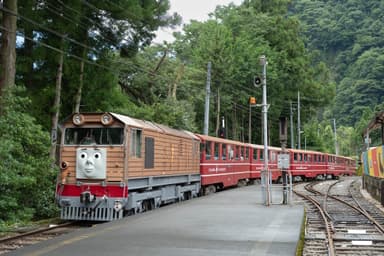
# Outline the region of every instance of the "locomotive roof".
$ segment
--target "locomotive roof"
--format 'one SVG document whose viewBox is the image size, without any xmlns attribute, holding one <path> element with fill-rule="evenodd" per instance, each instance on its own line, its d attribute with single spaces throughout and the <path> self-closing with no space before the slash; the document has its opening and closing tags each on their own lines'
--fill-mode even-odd
<svg viewBox="0 0 384 256">
<path fill-rule="evenodd" d="M 85 116 L 90 115 L 101 115 L 105 113 L 107 113 L 111 114 L 114 118 L 118 120 L 125 125 L 131 126 L 142 129 L 151 130 L 161 133 L 174 135 L 180 137 L 188 138 L 201 141 L 200 140 L 200 138 L 188 131 L 175 129 L 164 125 L 159 124 L 149 121 L 133 118 L 128 116 L 115 113 L 111 112 L 98 113 L 94 112 L 87 112 L 89 113 L 82 112 L 84 113 L 79 113 Z M 63 120 L 63 121 L 59 126 L 60 129 L 63 129 L 64 123 L 70 121 L 71 119 L 76 113 L 74 113 Z"/>
<path fill-rule="evenodd" d="M 155 123 L 150 121 L 142 120 L 123 115 L 115 113 L 110 112 L 111 115 L 122 122 L 126 125 L 144 129 L 153 130 L 157 132 L 162 133 L 171 134 L 176 136 L 189 138 L 197 140 L 201 140 L 199 138 L 192 133 L 184 130 L 180 130 L 172 128 L 169 127 L 164 125 Z"/>
</svg>

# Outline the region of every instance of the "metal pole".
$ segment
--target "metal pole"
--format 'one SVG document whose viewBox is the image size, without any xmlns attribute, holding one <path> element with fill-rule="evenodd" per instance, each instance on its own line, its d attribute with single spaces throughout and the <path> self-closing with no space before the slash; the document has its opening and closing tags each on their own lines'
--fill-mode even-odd
<svg viewBox="0 0 384 256">
<path fill-rule="evenodd" d="M 207 68 L 207 72 L 206 91 L 205 106 L 204 125 L 204 132 L 203 130 L 204 135 L 208 135 L 209 118 L 209 114 L 210 96 L 210 89 L 211 71 L 211 62 L 208 62 Z"/>
<path fill-rule="evenodd" d="M 297 107 L 298 109 L 297 124 L 298 128 L 297 126 L 298 136 L 298 149 L 301 149 L 301 135 L 300 118 L 300 93 L 298 90 L 298 105 Z"/>
<path fill-rule="evenodd" d="M 304 133 L 305 139 L 305 152 L 307 149 L 307 142 L 306 138 L 307 138 L 305 134 Z"/>
<path fill-rule="evenodd" d="M 266 68 L 267 64 L 268 64 L 265 56 L 264 55 L 260 57 L 260 63 L 262 66 L 262 73 L 263 95 L 262 107 L 263 119 L 263 126 L 264 156 L 264 164 L 261 181 L 262 181 L 262 185 L 265 189 L 265 200 L 264 202 L 266 206 L 270 206 L 270 174 L 268 168 L 268 133 L 267 118 L 268 108 L 267 101 L 266 78 Z"/>
<path fill-rule="evenodd" d="M 293 121 L 293 117 L 292 102 L 290 102 L 290 129 L 291 137 L 290 135 L 291 139 L 291 147 L 292 149 L 296 148 L 294 146 L 294 132 Z"/>
<path fill-rule="evenodd" d="M 251 123 L 251 105 L 249 102 L 249 131 L 248 138 L 249 136 L 249 141 L 250 145 L 252 143 L 251 138 L 251 126 L 252 128 Z"/>
</svg>

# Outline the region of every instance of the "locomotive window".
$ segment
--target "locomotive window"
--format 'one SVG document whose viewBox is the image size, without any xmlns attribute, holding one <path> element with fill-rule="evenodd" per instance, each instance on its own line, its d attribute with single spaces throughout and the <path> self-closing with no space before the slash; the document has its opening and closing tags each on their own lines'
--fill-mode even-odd
<svg viewBox="0 0 384 256">
<path fill-rule="evenodd" d="M 66 128 L 64 138 L 64 144 L 69 145 L 89 145 L 93 144 L 100 145 L 122 145 L 124 140 L 124 128 Z"/>
<path fill-rule="evenodd" d="M 253 149 L 253 159 L 256 160 L 257 160 L 257 150 L 255 149 Z"/>
<path fill-rule="evenodd" d="M 263 155 L 264 151 L 263 150 L 259 150 L 260 154 L 259 153 L 260 157 L 260 160 L 263 160 Z"/>
<path fill-rule="evenodd" d="M 245 159 L 249 159 L 249 149 L 247 146 L 245 149 Z"/>
<path fill-rule="evenodd" d="M 140 158 L 141 156 L 141 135 L 142 131 L 138 129 L 131 129 L 130 140 L 130 156 Z"/>
</svg>

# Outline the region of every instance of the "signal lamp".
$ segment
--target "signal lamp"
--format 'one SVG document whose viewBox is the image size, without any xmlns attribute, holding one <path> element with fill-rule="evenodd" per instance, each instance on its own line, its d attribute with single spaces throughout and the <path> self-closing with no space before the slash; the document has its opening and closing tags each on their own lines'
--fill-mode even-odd
<svg viewBox="0 0 384 256">
<path fill-rule="evenodd" d="M 255 75 L 254 79 L 253 83 L 254 81 L 254 85 L 256 88 L 259 87 L 262 81 L 261 81 L 260 77 L 256 76 Z"/>
<path fill-rule="evenodd" d="M 256 105 L 256 98 L 254 97 L 250 97 L 249 99 L 249 103 L 251 106 Z"/>
</svg>

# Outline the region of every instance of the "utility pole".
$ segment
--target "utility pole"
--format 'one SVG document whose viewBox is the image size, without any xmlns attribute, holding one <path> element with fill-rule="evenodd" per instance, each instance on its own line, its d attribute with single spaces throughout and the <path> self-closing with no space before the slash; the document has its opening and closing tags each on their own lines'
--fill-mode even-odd
<svg viewBox="0 0 384 256">
<path fill-rule="evenodd" d="M 297 111 L 298 109 L 297 123 L 298 141 L 298 149 L 301 149 L 301 134 L 300 117 L 300 93 L 298 90 L 298 98 Z"/>
<path fill-rule="evenodd" d="M 209 114 L 210 96 L 210 90 L 211 72 L 211 62 L 208 62 L 207 68 L 207 72 L 206 91 L 205 106 L 204 125 L 204 132 L 203 130 L 204 135 L 208 135 L 209 118 Z"/>
<path fill-rule="evenodd" d="M 339 151 L 338 153 L 337 140 L 337 134 L 336 123 L 336 119 L 333 119 L 334 128 L 334 132 L 335 148 L 335 154 L 338 155 Z"/>
<path fill-rule="evenodd" d="M 249 121 L 248 137 L 248 141 L 251 145 L 252 142 L 251 137 L 252 136 L 251 133 L 251 127 L 252 129 L 251 122 L 251 118 L 252 120 L 251 115 L 251 109 L 252 107 L 249 101 L 249 118 L 248 123 Z"/>
<path fill-rule="evenodd" d="M 294 134 L 293 119 L 293 114 L 292 103 L 290 100 L 290 133 L 291 145 L 291 149 L 294 149 L 295 148 L 294 143 Z"/>
<path fill-rule="evenodd" d="M 267 120 L 268 106 L 267 101 L 266 78 L 266 67 L 268 63 L 266 58 L 264 55 L 260 57 L 260 64 L 262 67 L 262 73 L 263 95 L 262 107 L 263 119 L 263 127 L 264 155 L 263 153 L 264 159 L 264 165 L 263 170 L 261 174 L 261 184 L 263 192 L 264 198 L 264 204 L 267 206 L 271 205 L 270 204 L 270 192 L 271 182 L 270 173 L 268 169 L 268 129 Z"/>
</svg>

